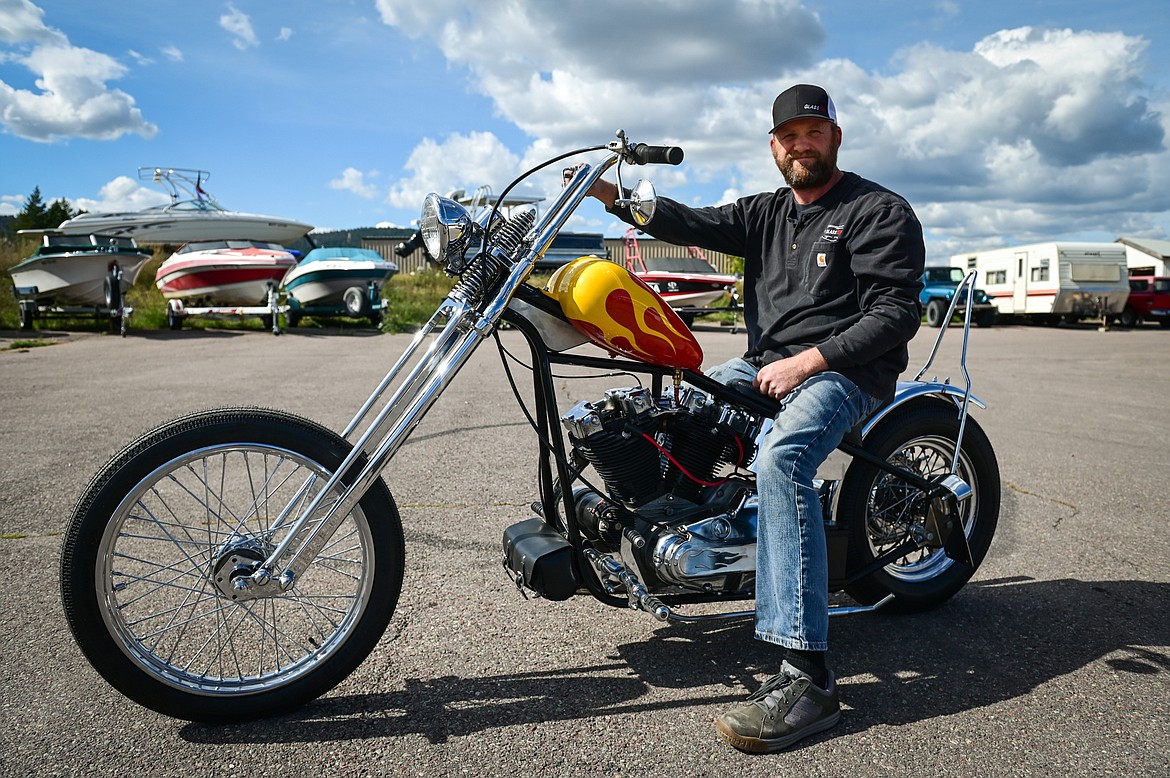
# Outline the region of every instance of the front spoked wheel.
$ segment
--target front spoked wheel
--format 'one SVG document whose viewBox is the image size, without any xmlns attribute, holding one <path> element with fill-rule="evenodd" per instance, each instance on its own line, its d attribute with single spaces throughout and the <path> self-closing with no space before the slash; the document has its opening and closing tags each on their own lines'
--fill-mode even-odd
<svg viewBox="0 0 1170 778">
<path fill-rule="evenodd" d="M 61 574 L 63 603 L 72 632 L 88 660 L 109 683 L 136 702 L 172 717 L 200 721 L 228 721 L 256 718 L 283 712 L 323 694 L 349 675 L 373 650 L 389 622 L 402 586 L 404 548 L 401 522 L 392 497 L 382 481 L 375 482 L 288 591 L 272 580 L 259 597 L 244 597 L 231 585 L 280 544 L 289 522 L 277 521 L 290 505 L 295 513 L 309 504 L 349 452 L 349 444 L 328 429 L 288 413 L 256 409 L 229 409 L 196 413 L 156 428 L 120 453 L 95 477 L 77 504 L 63 543 Z M 329 494 L 320 505 L 328 508 L 339 495 Z"/>
<path fill-rule="evenodd" d="M 999 519 L 1000 479 L 996 456 L 982 428 L 969 416 L 955 473 L 972 488 L 972 494 L 957 507 L 971 552 L 972 565 L 955 562 L 940 548 L 920 548 L 846 588 L 848 593 L 861 603 L 871 604 L 890 594 L 896 595 L 887 610 L 914 611 L 933 607 L 949 599 L 966 584 L 988 551 Z M 858 570 L 923 531 L 929 505 L 922 492 L 900 478 L 859 460 L 853 461 L 842 483 L 837 513 L 852 522 L 848 556 L 848 570 Z M 928 398 L 896 410 L 865 437 L 865 449 L 886 460 L 930 480 L 950 473 L 959 425 L 955 406 L 950 402 Z"/>
</svg>

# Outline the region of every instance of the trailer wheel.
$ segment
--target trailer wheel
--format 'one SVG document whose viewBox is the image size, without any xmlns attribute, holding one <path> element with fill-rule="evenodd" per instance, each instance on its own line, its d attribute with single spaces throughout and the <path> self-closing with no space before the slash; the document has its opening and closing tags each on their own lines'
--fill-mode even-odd
<svg viewBox="0 0 1170 778">
<path fill-rule="evenodd" d="M 937 299 L 931 299 L 927 305 L 925 314 L 927 326 L 938 328 L 943 325 L 947 307 L 943 300 Z"/>
<path fill-rule="evenodd" d="M 113 270 L 103 279 L 103 288 L 105 307 L 111 311 L 115 311 L 121 307 L 121 290 L 117 275 Z"/>
<path fill-rule="evenodd" d="M 1124 327 L 1131 328 L 1137 326 L 1140 322 L 1135 310 L 1131 306 L 1127 305 L 1120 314 L 1119 319 L 1119 324 Z"/>
<path fill-rule="evenodd" d="M 994 325 L 998 318 L 997 310 L 986 310 L 980 312 L 975 318 L 976 325 L 980 327 L 990 327 Z"/>
<path fill-rule="evenodd" d="M 176 301 L 173 300 L 168 302 L 167 311 L 167 320 L 168 328 L 173 331 L 181 330 L 182 326 L 182 317 L 179 313 L 177 308 Z"/>
<path fill-rule="evenodd" d="M 360 287 L 350 287 L 345 290 L 343 297 L 345 310 L 347 315 L 353 318 L 363 318 L 368 314 L 370 307 L 366 290 Z"/>
<path fill-rule="evenodd" d="M 33 323 L 34 317 L 34 309 L 32 305 L 21 305 L 20 310 L 20 330 L 31 331 L 34 327 Z"/>
</svg>

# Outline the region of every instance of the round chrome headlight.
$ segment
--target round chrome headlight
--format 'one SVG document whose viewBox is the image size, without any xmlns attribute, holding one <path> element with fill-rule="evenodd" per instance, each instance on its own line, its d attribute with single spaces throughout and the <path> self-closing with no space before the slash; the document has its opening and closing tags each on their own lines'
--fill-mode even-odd
<svg viewBox="0 0 1170 778">
<path fill-rule="evenodd" d="M 466 247 L 467 228 L 471 221 L 471 217 L 465 208 L 457 202 L 434 193 L 429 193 L 425 199 L 420 220 L 420 230 L 427 252 L 438 262 L 445 266 L 461 264 L 463 253 Z"/>
</svg>

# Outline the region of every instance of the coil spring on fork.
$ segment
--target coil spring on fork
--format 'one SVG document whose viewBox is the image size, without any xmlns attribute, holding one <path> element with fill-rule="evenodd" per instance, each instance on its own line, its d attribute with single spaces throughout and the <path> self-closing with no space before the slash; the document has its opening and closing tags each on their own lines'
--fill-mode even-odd
<svg viewBox="0 0 1170 778">
<path fill-rule="evenodd" d="M 514 216 L 501 226 L 484 242 L 484 246 L 461 276 L 459 281 L 452 290 L 451 295 L 472 305 L 482 299 L 485 291 L 501 277 L 510 270 L 513 260 L 512 256 L 535 223 L 535 210 L 525 210 Z"/>
</svg>

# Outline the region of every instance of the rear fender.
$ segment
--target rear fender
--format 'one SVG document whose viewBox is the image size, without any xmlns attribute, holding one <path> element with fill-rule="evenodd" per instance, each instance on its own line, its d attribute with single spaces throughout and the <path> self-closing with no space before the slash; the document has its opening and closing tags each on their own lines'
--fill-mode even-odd
<svg viewBox="0 0 1170 778">
<path fill-rule="evenodd" d="M 936 397 L 947 400 L 955 404 L 957 410 L 961 410 L 966 392 L 962 389 L 951 384 L 932 381 L 907 381 L 898 383 L 893 400 L 879 409 L 862 424 L 860 431 L 860 437 L 863 441 L 867 434 L 888 415 L 898 408 L 925 397 Z M 970 402 L 982 409 L 986 409 L 986 404 L 973 394 L 970 397 Z"/>
</svg>

